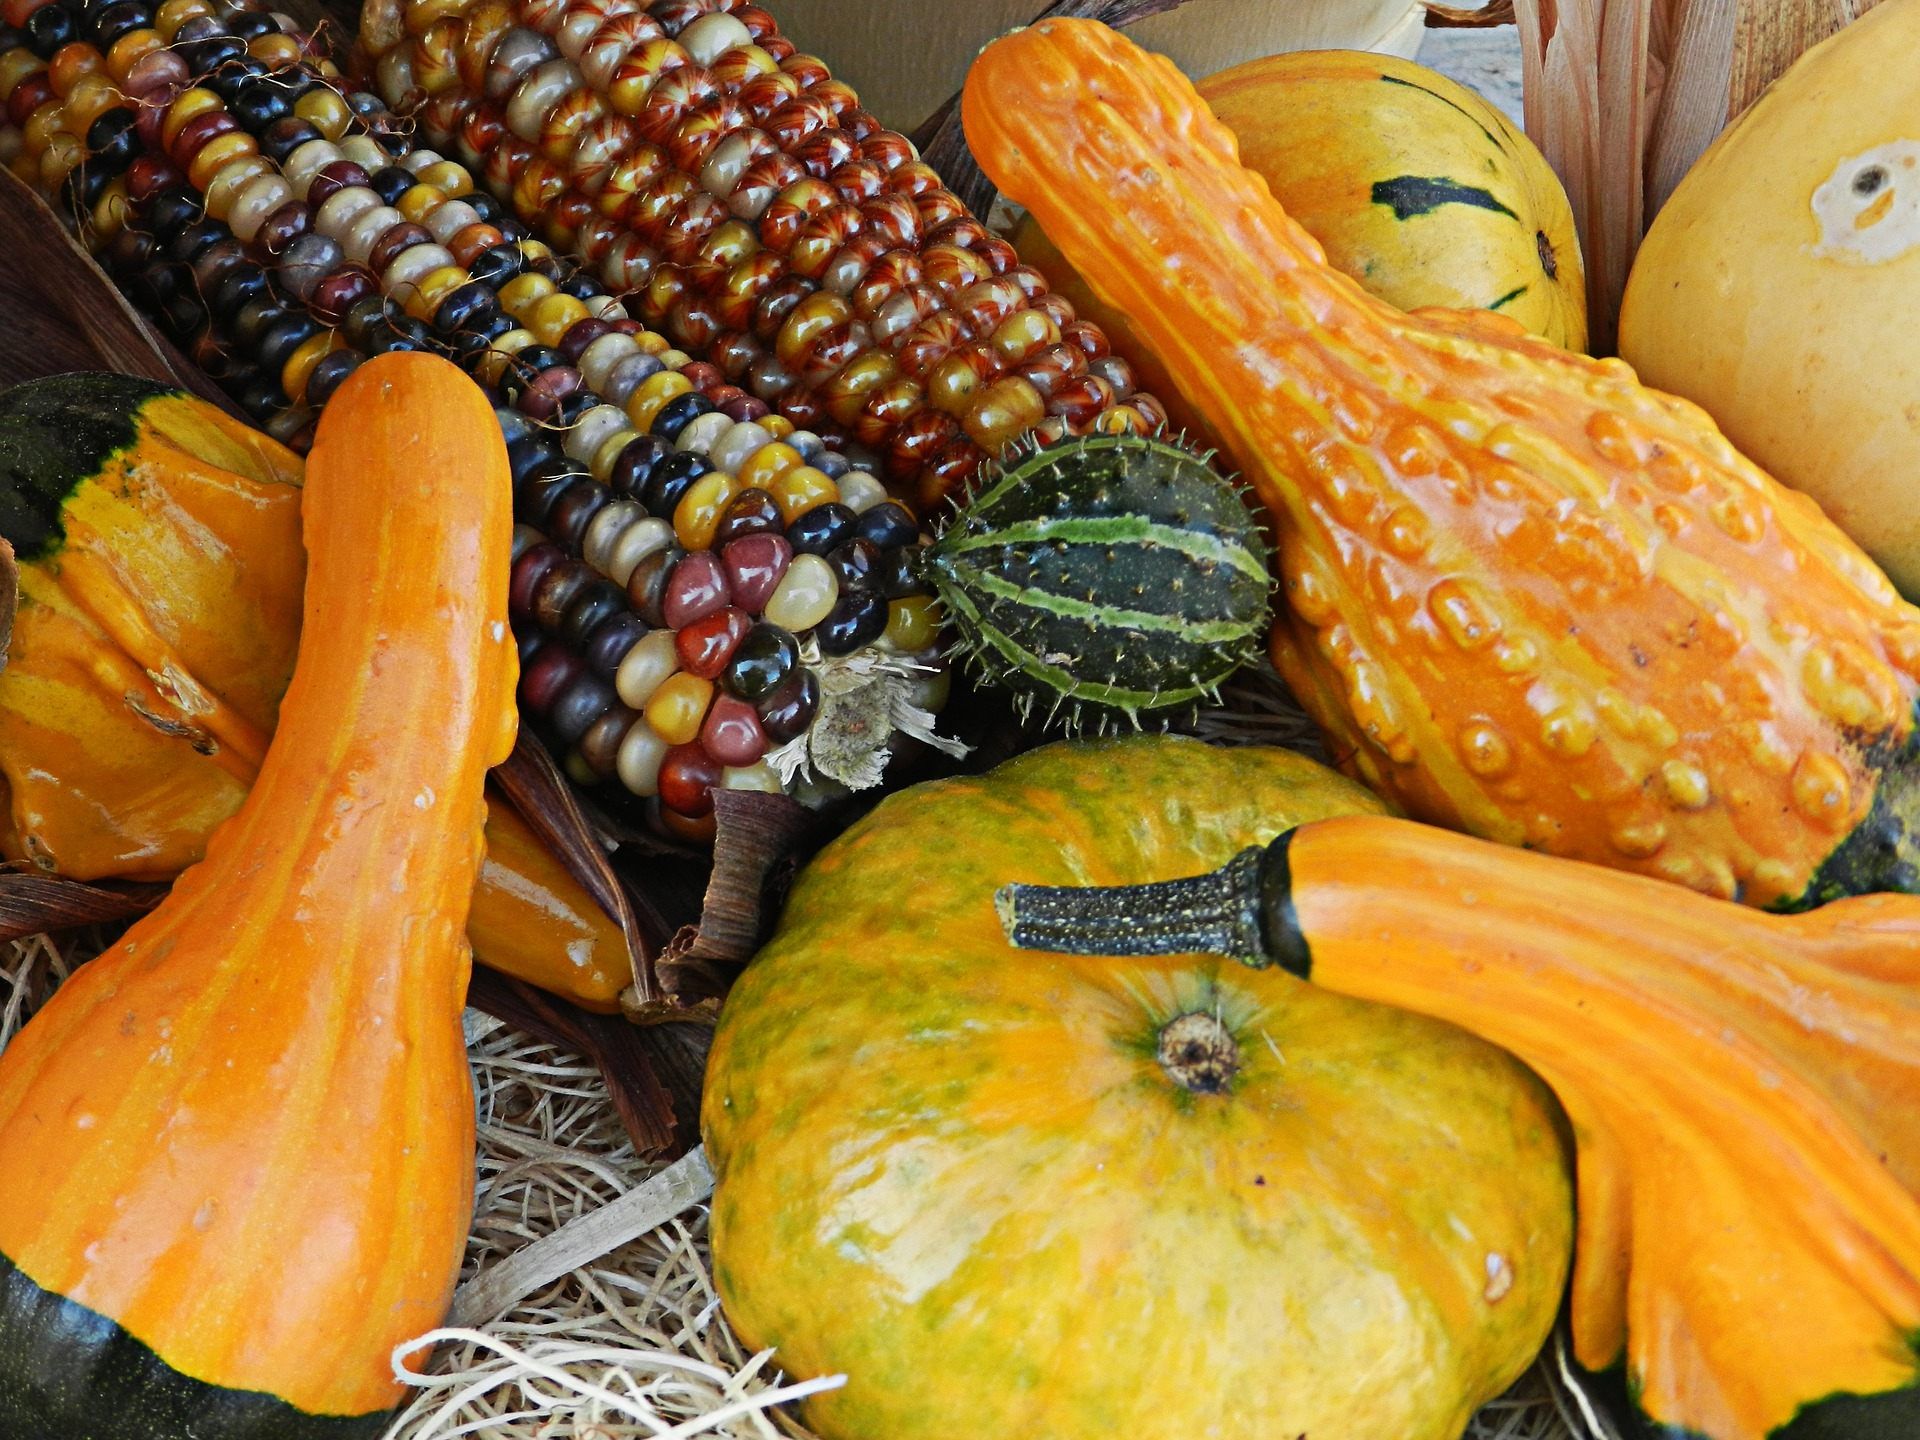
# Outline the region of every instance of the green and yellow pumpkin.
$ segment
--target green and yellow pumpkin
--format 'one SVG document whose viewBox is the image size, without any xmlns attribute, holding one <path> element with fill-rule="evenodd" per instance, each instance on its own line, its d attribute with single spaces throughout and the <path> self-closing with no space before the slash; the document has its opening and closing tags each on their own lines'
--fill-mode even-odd
<svg viewBox="0 0 1920 1440">
<path fill-rule="evenodd" d="M 806 1401 L 807 1422 L 832 1440 L 949 1440 L 958 1434 L 1096 1440 L 1134 1433 L 1239 1440 L 1457 1440 L 1474 1408 L 1509 1385 L 1535 1356 L 1559 1306 L 1571 1251 L 1569 1179 L 1557 1114 L 1543 1087 L 1514 1060 L 1458 1030 L 1217 959 L 1088 960 L 1014 953 L 999 929 L 993 894 L 1009 877 L 1083 884 L 1165 879 L 1206 870 L 1295 822 L 1382 809 L 1366 791 L 1296 755 L 1164 736 L 1042 748 L 981 777 L 931 783 L 889 798 L 802 875 L 776 935 L 729 996 L 711 1057 L 702 1124 L 718 1183 L 712 1214 L 716 1280 L 729 1317 L 752 1346 L 776 1346 L 784 1369 L 803 1377 L 845 1373 L 847 1384 Z"/>
</svg>

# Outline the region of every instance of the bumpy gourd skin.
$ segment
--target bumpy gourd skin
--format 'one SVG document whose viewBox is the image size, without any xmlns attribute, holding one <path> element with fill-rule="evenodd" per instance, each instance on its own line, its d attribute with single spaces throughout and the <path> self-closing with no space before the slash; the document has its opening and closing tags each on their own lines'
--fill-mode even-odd
<svg viewBox="0 0 1920 1440">
<path fill-rule="evenodd" d="M 1641 387 L 1627 365 L 1559 352 L 1488 312 L 1395 312 L 1325 265 L 1320 247 L 1288 218 L 1175 67 L 1096 23 L 1052 20 L 996 42 L 973 67 L 965 98 L 966 130 L 980 163 L 1158 352 L 1277 518 L 1288 617 L 1273 633 L 1273 656 L 1347 769 L 1418 817 L 1494 839 L 1637 871 L 1762 906 L 1800 903 L 1820 888 L 1819 871 L 1869 815 L 1884 776 L 1910 767 L 1920 669 L 1920 615 L 1817 509 L 1743 460 L 1697 407 Z M 1909 796 L 1894 808 L 1892 848 L 1866 884 L 1897 884 L 1920 822 Z"/>
<path fill-rule="evenodd" d="M 1535 1356 L 1560 1302 L 1570 1246 L 1569 1185 L 1554 1111 L 1536 1081 L 1506 1056 L 1449 1027 L 1213 958 L 1119 961 L 1015 953 L 1001 934 L 992 896 L 1010 878 L 1045 883 L 1132 883 L 1202 872 L 1299 819 L 1380 809 L 1360 788 L 1293 754 L 1142 737 L 1040 749 L 983 777 L 920 786 L 890 799 L 814 861 L 798 882 L 777 934 L 729 995 L 710 1060 L 702 1123 L 718 1182 L 713 1213 L 716 1282 L 734 1325 L 798 1376 L 846 1373 L 848 1384 L 807 1402 L 808 1424 L 833 1440 L 949 1440 L 964 1435 L 1099 1440 L 1130 1434 L 1244 1440 L 1457 1440 L 1474 1406 L 1505 1388 Z M 1224 1095 L 1182 1090 L 1155 1061 L 1160 1028 L 1190 1012 L 1221 1017 L 1242 1060 Z"/>
<path fill-rule="evenodd" d="M 369 361 L 333 397 L 309 462 L 303 523 L 309 558 L 299 659 L 271 748 L 243 807 L 157 909 L 64 986 L 0 1057 L 0 1356 L 28 1357 L 22 1374 L 0 1373 L 0 1435 L 148 1440 L 162 1416 L 198 1440 L 320 1440 L 373 1434 L 399 1395 L 391 1349 L 440 1322 L 457 1274 L 471 1205 L 473 1118 L 460 1015 L 470 964 L 464 924 L 481 859 L 484 776 L 513 746 L 516 654 L 505 618 L 512 488 L 505 453 L 484 396 L 451 364 L 399 352 Z"/>
</svg>

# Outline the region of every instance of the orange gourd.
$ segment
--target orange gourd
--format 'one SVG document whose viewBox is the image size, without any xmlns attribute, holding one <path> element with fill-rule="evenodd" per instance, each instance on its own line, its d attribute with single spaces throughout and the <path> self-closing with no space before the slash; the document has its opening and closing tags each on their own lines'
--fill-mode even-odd
<svg viewBox="0 0 1920 1440">
<path fill-rule="evenodd" d="M 1920 615 L 1815 507 L 1744 461 L 1697 407 L 1641 387 L 1627 365 L 1558 351 L 1490 312 L 1396 311 L 1325 265 L 1321 248 L 1290 220 L 1177 69 L 1095 22 L 1047 21 L 995 42 L 974 65 L 963 102 L 966 133 L 979 162 L 1157 353 L 1276 517 L 1288 615 L 1273 633 L 1272 654 L 1346 769 L 1417 817 L 1505 842 L 1640 872 L 1757 905 L 1794 906 L 1868 889 L 1920 887 L 1920 756 L 1914 714 L 1920 683 Z"/>
<path fill-rule="evenodd" d="M 132 1437 L 375 1436 L 398 1395 L 389 1352 L 441 1320 L 458 1270 L 471 1202 L 473 1121 L 460 1018 L 469 962 L 464 923 L 482 853 L 483 777 L 513 743 L 515 650 L 505 622 L 511 491 L 504 449 L 482 393 L 446 361 L 403 352 L 363 365 L 328 406 L 308 465 L 304 529 L 309 558 L 300 653 L 270 750 L 244 805 L 153 914 L 67 984 L 0 1057 L 0 1434 Z"/>
<path fill-rule="evenodd" d="M 301 459 L 199 398 L 130 376 L 89 373 L 45 378 L 0 393 L 0 531 L 21 549 L 21 602 L 10 662 L 0 673 L 0 857 L 67 878 L 169 880 L 204 854 L 208 834 L 238 808 L 265 751 L 294 661 L 305 558 L 300 541 Z M 470 916 L 471 937 L 484 964 L 609 1012 L 632 977 L 625 936 L 506 803 L 490 809 L 488 854 Z"/>
<path fill-rule="evenodd" d="M 1852 896 L 1802 916 L 1765 915 L 1632 876 L 1508 849 L 1399 820 L 1365 816 L 1307 824 L 1173 896 L 1153 886 L 1112 892 L 1013 888 L 1000 904 L 1020 944 L 1096 954 L 1219 951 L 1282 967 L 1329 990 L 1457 1023 L 1517 1055 L 1554 1088 L 1577 1141 L 1577 1252 L 1570 1311 L 1578 1359 L 1595 1371 L 1625 1362 L 1629 1393 L 1658 1436 L 1681 1440 L 1895 1440 L 1920 1434 L 1920 902 L 1906 895 Z"/>
</svg>

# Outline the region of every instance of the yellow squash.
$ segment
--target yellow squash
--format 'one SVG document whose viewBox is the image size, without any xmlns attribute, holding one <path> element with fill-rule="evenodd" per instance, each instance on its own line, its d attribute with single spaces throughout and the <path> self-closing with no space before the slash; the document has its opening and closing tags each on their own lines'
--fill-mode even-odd
<svg viewBox="0 0 1920 1440">
<path fill-rule="evenodd" d="M 1708 410 L 1733 442 L 1780 480 L 1811 495 L 1911 598 L 1920 598 L 1920 198 L 1920 92 L 1912 67 L 1920 51 L 1920 0 L 1889 0 L 1804 56 L 1702 156 L 1657 217 L 1633 264 L 1620 323 L 1620 351 L 1648 383 L 1684 396 Z"/>
<path fill-rule="evenodd" d="M 710 1062 L 702 1125 L 718 1181 L 712 1220 L 717 1283 L 730 1317 L 750 1344 L 777 1346 L 782 1366 L 800 1376 L 846 1373 L 848 1384 L 808 1401 L 807 1422 L 830 1440 L 950 1440 L 962 1436 L 1097 1440 L 1139 1435 L 1251 1440 L 1457 1440 L 1475 1406 L 1503 1390 L 1533 1359 L 1560 1303 L 1571 1243 L 1569 1188 L 1556 1113 L 1536 1080 L 1502 1053 L 1452 1028 L 1217 959 L 1085 960 L 1014 954 L 1000 930 L 992 896 L 1010 876 L 1045 883 L 1130 883 L 1204 871 L 1297 820 L 1381 809 L 1360 787 L 1284 750 L 1216 750 L 1192 740 L 1143 737 L 1040 749 L 982 777 L 926 784 L 891 798 L 819 857 L 801 878 L 777 932 L 726 1001 Z"/>
</svg>

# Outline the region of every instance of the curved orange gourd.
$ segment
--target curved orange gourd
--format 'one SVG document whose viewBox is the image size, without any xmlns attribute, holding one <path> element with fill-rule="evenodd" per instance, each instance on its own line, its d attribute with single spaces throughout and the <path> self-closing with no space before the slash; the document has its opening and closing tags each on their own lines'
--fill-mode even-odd
<svg viewBox="0 0 1920 1440">
<path fill-rule="evenodd" d="M 0 857 L 71 878 L 168 880 L 203 856 L 210 832 L 239 808 L 264 755 L 294 662 L 305 555 L 300 540 L 301 457 L 199 398 L 128 376 L 82 373 L 33 381 L 0 394 L 0 531 L 22 547 L 21 602 L 10 660 L 0 676 Z M 487 856 L 470 913 L 470 935 L 482 963 L 601 1011 L 613 1011 L 632 974 L 625 936 L 504 801 L 489 810 Z"/>
<path fill-rule="evenodd" d="M 1639 386 L 1628 366 L 1558 351 L 1489 312 L 1397 312 L 1325 265 L 1321 248 L 1289 219 L 1178 70 L 1098 23 L 1050 20 L 995 42 L 973 66 L 963 118 L 979 162 L 1157 353 L 1257 489 L 1278 523 L 1288 616 L 1273 634 L 1274 658 L 1348 770 L 1416 816 L 1494 839 L 1644 873 L 1759 905 L 1797 905 L 1863 889 L 1920 886 L 1920 755 L 1913 712 L 1920 687 L 1920 615 L 1817 509 L 1743 460 L 1697 407 Z"/>
<path fill-rule="evenodd" d="M 1523 854 L 1397 820 L 1331 820 L 1296 831 L 1287 849 L 1294 914 L 1310 956 L 1310 979 L 1332 990 L 1450 1020 L 1519 1055 L 1555 1089 L 1577 1134 L 1578 1236 L 1572 1314 L 1578 1358 L 1594 1370 L 1625 1360 L 1636 1405 L 1668 1435 L 1750 1440 L 1776 1435 L 1881 1440 L 1920 1432 L 1920 901 L 1892 894 L 1850 898 L 1798 917 L 1765 916 L 1601 870 Z"/>
<path fill-rule="evenodd" d="M 0 1059 L 0 1431 L 120 1437 L 375 1436 L 398 1395 L 390 1350 L 440 1321 L 457 1274 L 471 1202 L 473 1117 L 459 1018 L 470 959 L 463 929 L 481 855 L 482 783 L 513 742 L 515 653 L 505 616 L 511 492 L 505 453 L 484 397 L 458 369 L 434 357 L 395 353 L 368 362 L 333 397 L 309 460 L 304 525 L 309 561 L 301 651 L 270 750 L 246 802 L 157 910 L 67 984 Z"/>
</svg>

